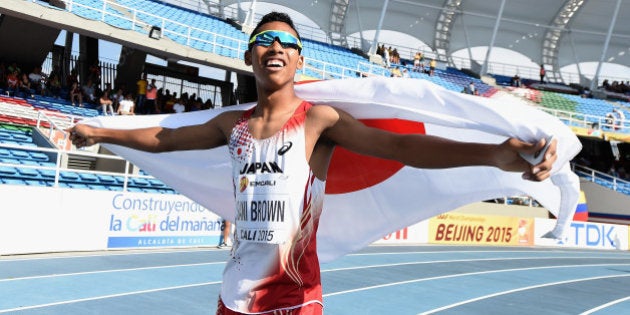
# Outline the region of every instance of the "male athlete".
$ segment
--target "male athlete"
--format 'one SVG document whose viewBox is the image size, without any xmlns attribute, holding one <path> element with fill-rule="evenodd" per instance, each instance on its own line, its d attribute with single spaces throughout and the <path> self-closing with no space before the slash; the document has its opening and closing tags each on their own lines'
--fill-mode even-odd
<svg viewBox="0 0 630 315">
<path fill-rule="evenodd" d="M 217 314 L 322 314 L 323 307 L 319 263 L 316 250 L 316 234 L 323 203 L 327 170 L 335 146 L 342 146 L 360 154 L 395 160 L 417 168 L 445 168 L 475 165 L 493 166 L 509 172 L 521 172 L 525 179 L 541 181 L 549 177 L 552 165 L 556 158 L 556 140 L 550 145 L 541 164 L 531 166 L 518 153 L 531 154 L 544 148 L 544 140 L 534 145 L 512 138 L 500 144 L 463 143 L 426 135 L 402 135 L 367 127 L 347 113 L 327 105 L 313 105 L 297 97 L 294 91 L 294 75 L 304 64 L 301 40 L 290 18 L 285 14 L 273 12 L 262 18 L 250 37 L 249 48 L 244 55 L 245 63 L 253 68 L 257 86 L 258 103 L 251 109 L 224 112 L 202 124 L 171 129 L 160 127 L 126 130 L 97 128 L 80 124 L 70 129 L 72 142 L 79 148 L 101 142 L 116 144 L 151 152 L 204 149 L 228 145 L 231 160 L 237 215 L 231 219 L 236 228 L 231 256 L 225 267 Z"/>
</svg>

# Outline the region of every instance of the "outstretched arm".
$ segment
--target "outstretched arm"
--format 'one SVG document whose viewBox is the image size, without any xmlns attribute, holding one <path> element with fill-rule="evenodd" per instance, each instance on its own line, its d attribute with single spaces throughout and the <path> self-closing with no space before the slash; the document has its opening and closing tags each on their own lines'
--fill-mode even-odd
<svg viewBox="0 0 630 315">
<path fill-rule="evenodd" d="M 84 124 L 78 124 L 66 130 L 70 135 L 70 140 L 78 147 L 90 146 L 99 143 L 109 143 L 149 152 L 163 152 L 181 150 L 207 149 L 217 147 L 226 144 L 233 121 L 240 114 L 233 112 L 225 112 L 203 124 L 187 126 L 176 128 L 153 127 L 127 130 L 92 127 Z"/>
<path fill-rule="evenodd" d="M 500 144 L 490 144 L 461 142 L 429 135 L 405 134 L 398 134 L 366 126 L 345 112 L 331 107 L 325 106 L 319 113 L 328 124 L 325 128 L 322 135 L 334 143 L 357 153 L 387 159 L 395 160 L 409 166 L 421 168 L 447 168 L 465 166 L 493 166 L 506 171 L 523 173 L 523 179 L 542 181 L 550 176 L 553 162 L 557 159 L 556 152 L 556 140 L 551 144 L 545 153 L 545 158 L 537 165 L 531 165 L 522 158 L 519 154 L 532 154 L 544 148 L 545 140 L 535 143 L 527 143 L 514 138 L 509 139 Z"/>
</svg>

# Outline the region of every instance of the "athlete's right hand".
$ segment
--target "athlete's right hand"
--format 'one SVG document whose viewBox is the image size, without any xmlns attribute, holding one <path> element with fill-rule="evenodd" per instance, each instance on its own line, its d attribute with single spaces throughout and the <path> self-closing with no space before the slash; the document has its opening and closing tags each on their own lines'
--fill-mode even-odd
<svg viewBox="0 0 630 315">
<path fill-rule="evenodd" d="M 74 126 L 65 130 L 65 131 L 69 133 L 69 140 L 78 148 L 94 145 L 96 143 L 92 137 L 90 136 L 91 132 L 94 128 L 83 124 L 78 124 Z"/>
</svg>

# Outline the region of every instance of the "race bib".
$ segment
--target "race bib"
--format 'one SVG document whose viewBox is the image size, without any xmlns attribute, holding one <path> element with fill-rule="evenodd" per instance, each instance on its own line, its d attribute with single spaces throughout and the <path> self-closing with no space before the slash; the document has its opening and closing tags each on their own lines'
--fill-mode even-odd
<svg viewBox="0 0 630 315">
<path fill-rule="evenodd" d="M 276 175 L 264 176 L 259 175 L 254 180 L 247 176 L 241 176 L 239 183 L 239 189 L 240 193 L 236 195 L 236 235 L 240 242 L 250 242 L 274 244 L 281 244 L 287 241 L 296 221 L 294 217 L 295 215 L 291 209 L 291 203 L 289 195 L 274 193 L 274 191 L 286 191 L 282 186 L 286 185 L 286 181 Z"/>
</svg>

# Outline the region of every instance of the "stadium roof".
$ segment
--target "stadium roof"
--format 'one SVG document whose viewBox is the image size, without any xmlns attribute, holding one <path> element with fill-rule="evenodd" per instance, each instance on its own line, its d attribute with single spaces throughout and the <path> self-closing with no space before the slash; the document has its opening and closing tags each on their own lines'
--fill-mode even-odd
<svg viewBox="0 0 630 315">
<path fill-rule="evenodd" d="M 630 0 L 471 0 L 400 0 L 378 1 L 324 0 L 295 1 L 291 0 L 266 0 L 265 2 L 283 6 L 303 13 L 332 38 L 335 44 L 342 44 L 345 36 L 363 31 L 378 29 L 383 6 L 387 3 L 387 9 L 380 29 L 401 32 L 414 37 L 427 44 L 442 58 L 446 58 L 456 51 L 469 47 L 490 46 L 496 25 L 499 20 L 493 47 L 501 47 L 519 52 L 539 64 L 544 64 L 556 71 L 567 65 L 584 62 L 600 62 L 612 21 L 616 15 L 604 61 L 630 67 Z M 237 0 L 220 0 L 222 7 L 244 2 Z"/>
</svg>

